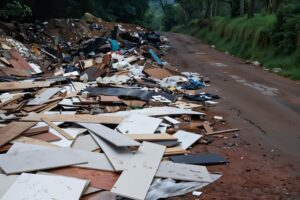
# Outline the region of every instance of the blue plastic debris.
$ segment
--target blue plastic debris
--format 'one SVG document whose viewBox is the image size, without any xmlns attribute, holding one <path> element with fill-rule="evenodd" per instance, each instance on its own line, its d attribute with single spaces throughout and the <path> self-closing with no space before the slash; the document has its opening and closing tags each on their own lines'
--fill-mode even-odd
<svg viewBox="0 0 300 200">
<path fill-rule="evenodd" d="M 113 39 L 109 39 L 109 40 L 111 44 L 111 50 L 115 52 L 116 50 L 117 52 L 120 48 L 120 47 L 117 41 Z"/>
<path fill-rule="evenodd" d="M 156 61 L 158 65 L 163 66 L 163 64 L 159 57 L 158 57 L 154 51 L 155 50 L 149 49 L 149 52 L 154 60 Z"/>
</svg>

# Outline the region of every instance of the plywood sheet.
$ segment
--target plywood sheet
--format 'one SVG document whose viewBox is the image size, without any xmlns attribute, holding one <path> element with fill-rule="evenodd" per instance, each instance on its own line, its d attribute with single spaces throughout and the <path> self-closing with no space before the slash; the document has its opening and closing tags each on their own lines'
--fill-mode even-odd
<svg viewBox="0 0 300 200">
<path fill-rule="evenodd" d="M 45 169 L 49 169 L 59 167 L 67 166 L 77 164 L 87 163 L 87 159 L 82 157 L 77 153 L 66 148 L 52 148 L 50 149 L 45 149 L 30 151 L 26 151 L 21 153 L 13 154 L 4 154 L 0 155 L 0 166 L 6 174 L 10 174 L 17 173 L 35 171 Z"/>
<path fill-rule="evenodd" d="M 182 164 L 165 161 L 161 162 L 159 167 L 155 175 L 155 177 L 164 178 L 170 178 L 176 180 L 188 181 L 205 182 L 212 182 L 210 175 L 207 170 L 208 169 L 204 166 L 194 165 Z"/>
<path fill-rule="evenodd" d="M 20 135 L 27 130 L 36 124 L 35 122 L 11 122 L 11 123 L 0 129 L 0 147 L 6 144 L 15 138 Z"/>
<path fill-rule="evenodd" d="M 60 200 L 68 199 L 72 200 L 79 199 L 87 183 L 88 182 L 84 180 L 80 180 L 72 178 L 57 176 L 53 176 L 32 174 L 22 173 L 17 179 L 14 183 L 3 196 L 0 200 L 17 200 L 32 199 L 47 200 L 51 199 Z"/>
<path fill-rule="evenodd" d="M 30 136 L 31 138 L 36 139 L 47 142 L 52 142 L 61 140 L 61 138 L 49 132 L 45 132 L 47 133 L 42 133 L 31 136 Z"/>
<path fill-rule="evenodd" d="M 27 82 L 23 82 L 19 81 L 21 82 L 0 82 L 0 90 L 1 92 L 5 91 L 22 90 L 33 88 L 39 88 L 50 87 L 50 85 L 54 82 L 49 81 L 45 81 Z"/>
<path fill-rule="evenodd" d="M 22 137 L 18 137 L 18 138 L 13 140 L 13 141 L 10 142 L 13 143 L 19 143 L 32 144 L 44 146 L 54 147 L 58 147 L 58 146 L 47 142 L 32 138 L 28 137 L 20 136 Z"/>
<path fill-rule="evenodd" d="M 20 120 L 23 121 L 41 121 L 41 119 L 47 119 L 53 122 L 74 122 L 89 123 L 93 123 L 112 124 L 119 124 L 123 119 L 123 117 L 115 116 L 109 117 L 98 115 L 82 115 L 84 114 L 78 115 L 58 114 L 50 114 L 52 115 L 44 114 L 32 114 L 25 117 Z"/>
<path fill-rule="evenodd" d="M 182 143 L 179 145 L 182 149 L 186 150 L 188 148 L 192 145 L 202 137 L 202 135 L 192 133 L 180 130 L 181 131 L 177 131 L 173 136 L 174 136 L 179 139 L 177 140 Z"/>
<path fill-rule="evenodd" d="M 149 69 L 145 69 L 144 72 L 148 75 L 154 78 L 161 79 L 163 79 L 170 76 L 175 76 L 172 73 L 165 69 L 157 68 L 147 68 Z"/>
<path fill-rule="evenodd" d="M 125 135 L 121 134 L 116 131 L 109 128 L 105 126 L 100 124 L 86 123 L 77 123 L 81 126 L 89 130 L 98 136 L 104 139 L 114 145 L 118 147 L 134 146 L 138 146 L 141 144 L 133 140 Z"/>
<path fill-rule="evenodd" d="M 145 199 L 148 190 L 150 186 L 161 160 L 166 147 L 147 142 L 143 142 L 136 153 L 130 161 L 128 165 L 119 178 L 113 187 L 111 191 L 119 195 L 129 198 L 141 200 Z"/>
<path fill-rule="evenodd" d="M 119 177 L 119 174 L 112 172 L 102 171 L 100 170 L 86 169 L 74 167 L 68 167 L 64 168 L 60 168 L 58 169 L 48 170 L 47 172 L 59 175 L 73 177 L 90 180 L 90 184 L 91 186 L 99 189 L 110 190 L 115 183 Z"/>
<path fill-rule="evenodd" d="M 118 131 L 124 134 L 132 134 L 136 133 L 145 134 L 153 134 L 159 126 L 162 121 L 162 119 L 160 119 L 143 115 L 141 114 L 137 114 L 133 113 L 126 117 L 116 128 Z"/>
<path fill-rule="evenodd" d="M 90 133 L 97 143 L 101 148 L 105 154 L 116 171 L 122 171 L 125 169 L 126 165 L 133 155 L 133 153 L 131 153 L 127 147 L 117 147 L 113 145 L 101 138 L 94 134 L 95 133 L 90 132 Z"/>
</svg>

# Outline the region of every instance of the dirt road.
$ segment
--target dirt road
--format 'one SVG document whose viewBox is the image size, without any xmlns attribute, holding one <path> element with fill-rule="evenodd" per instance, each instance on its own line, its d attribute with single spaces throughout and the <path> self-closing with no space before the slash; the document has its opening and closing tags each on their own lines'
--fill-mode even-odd
<svg viewBox="0 0 300 200">
<path fill-rule="evenodd" d="M 194 71 L 210 78 L 212 85 L 203 90 L 221 96 L 220 104 L 213 108 L 210 115 L 222 115 L 226 120 L 229 126 L 242 129 L 238 138 L 234 138 L 229 135 L 227 139 L 217 139 L 211 144 L 206 146 L 200 145 L 193 149 L 194 152 L 213 151 L 224 155 L 232 162 L 227 166 L 209 167 L 210 171 L 220 171 L 225 174 L 220 181 L 204 189 L 204 194 L 201 199 L 285 199 L 300 199 L 300 82 L 293 81 L 263 70 L 261 67 L 245 64 L 244 60 L 220 52 L 192 37 L 173 33 L 164 33 L 170 40 L 172 48 L 164 59 L 172 64 L 182 71 Z M 192 196 L 186 196 L 185 199 L 197 199 Z M 183 199 L 179 197 L 173 199 Z"/>
</svg>

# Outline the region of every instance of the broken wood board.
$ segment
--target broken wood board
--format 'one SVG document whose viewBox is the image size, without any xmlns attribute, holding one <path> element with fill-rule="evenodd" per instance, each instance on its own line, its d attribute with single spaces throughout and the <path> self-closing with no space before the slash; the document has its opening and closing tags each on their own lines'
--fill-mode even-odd
<svg viewBox="0 0 300 200">
<path fill-rule="evenodd" d="M 81 126 L 89 130 L 98 136 L 104 139 L 114 145 L 118 147 L 134 146 L 138 146 L 141 144 L 133 140 L 125 135 L 121 134 L 116 131 L 109 128 L 105 126 L 100 124 L 86 123 L 77 123 Z"/>
<path fill-rule="evenodd" d="M 137 141 L 174 141 L 178 140 L 177 138 L 172 135 L 165 133 L 161 134 L 129 134 L 128 137 Z"/>
<path fill-rule="evenodd" d="M 49 149 L 45 149 L 30 151 L 26 151 L 21 153 L 15 154 L 4 154 L 0 155 L 0 166 L 6 174 L 11 174 L 24 172 L 28 172 L 46 169 L 61 167 L 78 164 L 82 164 L 87 162 L 87 159 L 83 158 L 77 153 L 66 148 L 53 148 Z"/>
<path fill-rule="evenodd" d="M 43 121 L 52 128 L 58 132 L 67 139 L 70 140 L 74 140 L 75 138 L 70 135 L 65 131 L 59 127 L 55 124 L 50 121 L 50 120 L 42 118 L 42 122 Z"/>
<path fill-rule="evenodd" d="M 185 150 L 180 147 L 172 147 L 170 148 L 166 148 L 164 155 L 164 156 L 175 155 L 179 155 L 191 153 L 189 151 Z"/>
<path fill-rule="evenodd" d="M 120 176 L 119 174 L 112 172 L 97 170 L 90 169 L 86 169 L 74 167 L 66 167 L 64 168 L 55 169 L 51 170 L 47 170 L 48 173 L 51 173 L 64 176 L 75 177 L 77 178 L 90 180 L 90 184 L 91 186 L 99 189 L 110 190 Z"/>
<path fill-rule="evenodd" d="M 111 192 L 115 193 L 122 196 L 133 199 L 144 200 L 157 170 L 165 150 L 165 147 L 161 145 L 157 145 L 152 143 L 147 142 L 143 142 L 136 153 L 132 158 L 128 164 L 128 165 L 119 178 L 111 190 Z"/>
<path fill-rule="evenodd" d="M 12 141 L 10 142 L 14 144 L 15 143 L 20 143 L 31 144 L 44 146 L 55 147 L 59 147 L 59 146 L 47 142 L 32 138 L 28 137 L 20 136 L 22 137 L 17 137 L 19 138 L 15 139 Z"/>
<path fill-rule="evenodd" d="M 204 182 L 208 182 L 208 183 L 212 182 L 210 175 L 205 166 L 193 165 L 175 163 L 167 161 L 162 161 L 164 162 L 161 162 L 159 167 L 155 175 L 155 177 L 162 178 L 170 178 L 176 180 L 189 181 Z"/>
<path fill-rule="evenodd" d="M 49 131 L 49 127 L 47 126 L 43 126 L 39 127 L 35 127 L 31 128 L 28 130 L 22 133 L 23 136 L 32 136 L 37 134 L 44 133 Z"/>
<path fill-rule="evenodd" d="M 89 123 L 93 123 L 112 124 L 119 124 L 123 119 L 123 117 L 115 116 L 110 117 L 106 116 L 98 115 L 83 115 L 85 114 L 78 115 L 58 114 L 33 114 L 29 115 L 27 117 L 21 118 L 21 121 L 42 121 L 42 119 L 46 119 L 52 122 L 74 122 Z"/>
<path fill-rule="evenodd" d="M 116 171 L 123 171 L 125 168 L 129 160 L 132 158 L 133 154 L 127 147 L 117 147 L 111 144 L 98 136 L 91 132 L 90 133 L 105 154 Z"/>
<path fill-rule="evenodd" d="M 159 126 L 162 121 L 162 119 L 160 119 L 143 115 L 133 113 L 126 117 L 116 128 L 118 131 L 124 134 L 131 134 L 135 133 L 146 134 L 154 134 L 156 130 Z"/>
<path fill-rule="evenodd" d="M 205 129 L 207 135 L 208 134 L 209 134 L 213 132 L 213 130 L 208 121 L 205 121 L 203 124 L 203 128 Z"/>
<path fill-rule="evenodd" d="M 181 123 L 181 122 L 168 116 L 164 116 L 163 119 L 167 121 L 173 125 L 176 125 Z"/>
<path fill-rule="evenodd" d="M 82 196 L 83 191 L 87 184 L 87 180 L 81 180 L 73 178 L 64 177 L 58 176 L 53 176 L 22 173 L 16 180 L 12 185 L 2 197 L 1 200 L 11 200 L 34 199 L 74 199 L 78 199 Z"/>
<path fill-rule="evenodd" d="M 30 138 L 31 138 L 47 142 L 53 142 L 61 140 L 61 138 L 49 132 L 45 132 L 47 133 L 41 133 L 34 135 L 30 136 Z"/>
<path fill-rule="evenodd" d="M 21 95 L 16 95 L 14 96 L 13 97 L 13 98 L 4 102 L 0 103 L 0 109 L 9 104 L 22 98 L 24 97 Z"/>
<path fill-rule="evenodd" d="M 90 151 L 88 152 L 94 151 L 100 148 L 99 147 L 99 146 L 95 141 L 91 135 L 87 134 L 88 135 L 80 135 L 76 137 L 71 146 L 72 148 L 85 151 Z"/>
<path fill-rule="evenodd" d="M 4 127 L 0 128 L 0 147 L 6 144 L 15 138 L 20 135 L 27 130 L 36 124 L 35 122 L 12 122 L 10 123 Z"/>
<path fill-rule="evenodd" d="M 224 133 L 227 133 L 240 131 L 240 129 L 236 128 L 234 129 L 229 129 L 225 130 L 215 131 L 210 133 L 204 134 L 207 135 L 216 135 Z"/>
<path fill-rule="evenodd" d="M 43 81 L 29 82 L 25 81 L 21 82 L 21 81 L 19 82 L 0 82 L 0 90 L 1 92 L 5 91 L 22 90 L 33 88 L 39 88 L 50 87 L 53 82 L 51 81 Z"/>
<path fill-rule="evenodd" d="M 40 94 L 34 99 L 31 100 L 26 104 L 32 106 L 36 105 L 40 105 L 45 103 L 53 96 L 61 90 L 61 88 L 48 88 Z"/>
<path fill-rule="evenodd" d="M 203 136 L 201 135 L 192 133 L 180 130 L 181 131 L 177 131 L 173 136 L 179 139 L 177 140 L 182 143 L 178 146 L 185 150 L 187 149 L 200 139 Z"/>
</svg>

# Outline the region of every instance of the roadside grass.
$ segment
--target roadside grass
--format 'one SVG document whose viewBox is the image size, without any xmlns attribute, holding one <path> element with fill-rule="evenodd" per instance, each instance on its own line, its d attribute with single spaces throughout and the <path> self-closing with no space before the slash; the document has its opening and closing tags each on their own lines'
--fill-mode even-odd
<svg viewBox="0 0 300 200">
<path fill-rule="evenodd" d="M 276 15 L 265 15 L 259 14 L 250 20 L 246 16 L 237 18 L 219 17 L 213 18 L 205 28 L 201 28 L 201 23 L 197 20 L 193 20 L 186 25 L 180 25 L 175 27 L 170 31 L 191 35 L 199 38 L 214 46 L 217 50 L 226 51 L 235 56 L 254 61 L 258 61 L 265 67 L 270 69 L 277 68 L 281 68 L 280 75 L 288 77 L 295 80 L 300 80 L 300 49 L 299 49 L 290 55 L 286 56 L 281 55 L 280 52 L 272 42 L 269 34 L 272 33 L 272 28 L 276 20 Z"/>
</svg>

